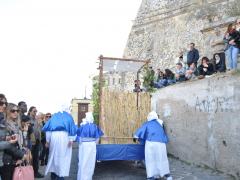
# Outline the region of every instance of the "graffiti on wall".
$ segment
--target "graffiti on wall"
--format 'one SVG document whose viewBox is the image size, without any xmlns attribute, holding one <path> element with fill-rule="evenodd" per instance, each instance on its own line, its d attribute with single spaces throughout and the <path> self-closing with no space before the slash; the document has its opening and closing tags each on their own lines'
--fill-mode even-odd
<svg viewBox="0 0 240 180">
<path fill-rule="evenodd" d="M 216 113 L 219 112 L 233 112 L 234 110 L 233 97 L 214 97 L 214 98 L 207 96 L 207 97 L 202 99 L 198 97 L 196 98 L 195 111 L 211 113 L 212 112 Z"/>
</svg>

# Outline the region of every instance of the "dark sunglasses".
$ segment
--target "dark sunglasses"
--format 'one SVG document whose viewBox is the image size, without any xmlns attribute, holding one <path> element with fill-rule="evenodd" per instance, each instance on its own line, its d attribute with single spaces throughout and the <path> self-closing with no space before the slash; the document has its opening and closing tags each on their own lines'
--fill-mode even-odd
<svg viewBox="0 0 240 180">
<path fill-rule="evenodd" d="M 7 102 L 0 101 L 0 106 L 3 106 L 5 104 L 6 107 L 8 104 Z"/>
<path fill-rule="evenodd" d="M 12 110 L 11 108 L 10 112 L 13 113 L 17 112 L 18 114 L 19 110 L 13 109 Z"/>
<path fill-rule="evenodd" d="M 46 116 L 46 118 L 51 118 L 51 115 L 47 115 L 49 116 Z"/>
</svg>

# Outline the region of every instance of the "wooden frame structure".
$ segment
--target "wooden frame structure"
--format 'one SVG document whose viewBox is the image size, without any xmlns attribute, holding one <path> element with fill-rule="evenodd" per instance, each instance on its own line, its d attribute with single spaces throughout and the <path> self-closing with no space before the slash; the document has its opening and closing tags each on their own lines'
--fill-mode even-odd
<svg viewBox="0 0 240 180">
<path fill-rule="evenodd" d="M 104 129 L 103 116 L 103 107 L 102 109 L 103 103 L 102 97 L 103 81 L 104 80 L 103 77 L 104 65 L 104 61 L 124 61 L 136 63 L 143 63 L 143 65 L 136 71 L 137 73 L 137 80 L 139 80 L 139 74 L 142 68 L 147 65 L 152 61 L 148 60 L 141 60 L 135 59 L 119 58 L 109 57 L 105 57 L 102 55 L 100 55 L 98 59 L 99 61 L 99 94 L 99 125 L 103 127 Z M 138 107 L 138 102 L 139 92 L 137 92 L 137 109 Z"/>
</svg>

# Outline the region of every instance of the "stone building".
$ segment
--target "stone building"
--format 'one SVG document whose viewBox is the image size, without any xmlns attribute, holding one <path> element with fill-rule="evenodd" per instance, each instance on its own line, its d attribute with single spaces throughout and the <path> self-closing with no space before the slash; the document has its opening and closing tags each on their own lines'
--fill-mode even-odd
<svg viewBox="0 0 240 180">
<path fill-rule="evenodd" d="M 224 45 L 222 41 L 223 37 L 229 23 L 233 22 L 240 16 L 240 9 L 239 0 L 143 0 L 131 30 L 126 47 L 124 51 L 124 58 L 144 59 L 142 60 L 151 59 L 153 68 L 156 69 L 158 68 L 163 69 L 168 68 L 173 69 L 175 66 L 174 60 L 178 57 L 181 51 L 187 51 L 189 43 L 194 42 L 200 53 L 200 57 L 205 56 L 212 58 L 214 53 L 219 52 L 223 52 L 224 48 Z M 124 89 L 131 89 L 133 82 L 127 80 L 128 86 L 125 85 Z M 131 79 L 133 79 L 131 74 Z"/>
</svg>

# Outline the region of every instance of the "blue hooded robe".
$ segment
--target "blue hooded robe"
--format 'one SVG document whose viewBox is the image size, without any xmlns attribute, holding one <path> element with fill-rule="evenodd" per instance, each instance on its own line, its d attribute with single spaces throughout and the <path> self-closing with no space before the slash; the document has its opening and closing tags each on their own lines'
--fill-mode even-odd
<svg viewBox="0 0 240 180">
<path fill-rule="evenodd" d="M 99 139 L 102 135 L 103 137 L 104 133 L 102 131 L 96 124 L 92 123 L 86 123 L 82 125 L 78 128 L 77 133 L 77 139 L 75 140 L 80 141 L 80 138 L 84 138 Z"/>
<path fill-rule="evenodd" d="M 139 139 L 141 143 L 145 143 L 146 140 L 149 141 L 155 142 L 168 143 L 168 138 L 164 130 L 162 125 L 161 125 L 156 119 L 145 122 L 137 131 L 136 130 L 135 137 L 139 138 Z"/>
<path fill-rule="evenodd" d="M 64 131 L 68 132 L 69 136 L 75 136 L 76 134 L 77 128 L 71 115 L 68 113 L 64 111 L 56 113 L 47 121 L 42 129 L 42 131 L 46 132 L 49 131 Z"/>
</svg>

